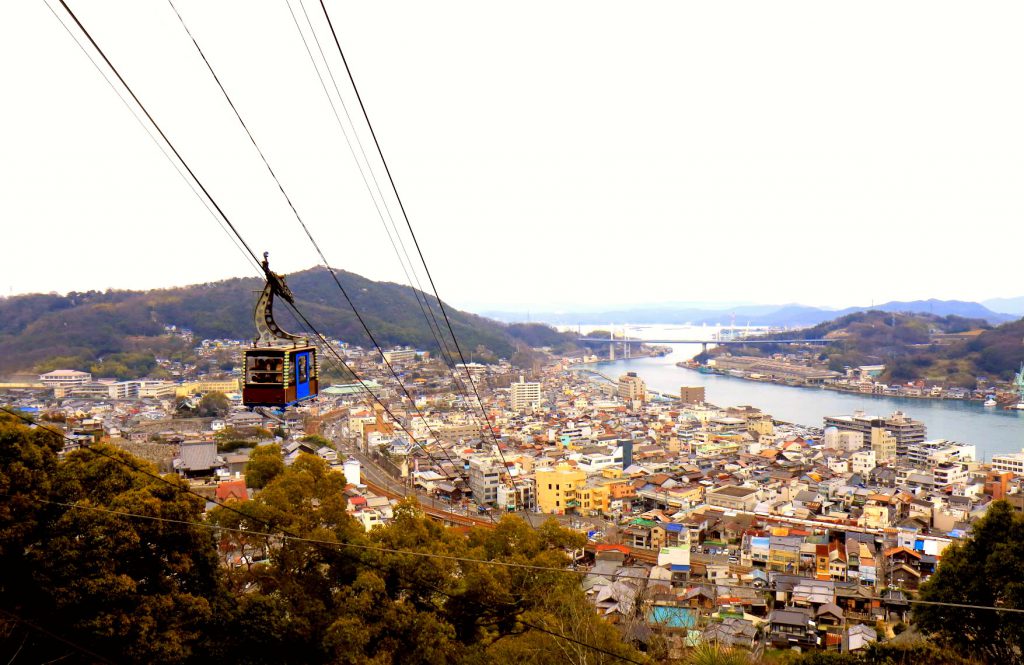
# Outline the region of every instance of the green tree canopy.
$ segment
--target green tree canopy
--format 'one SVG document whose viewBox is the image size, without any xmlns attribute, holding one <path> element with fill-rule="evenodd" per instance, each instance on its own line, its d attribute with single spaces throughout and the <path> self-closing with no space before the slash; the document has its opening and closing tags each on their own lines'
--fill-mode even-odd
<svg viewBox="0 0 1024 665">
<path fill-rule="evenodd" d="M 93 661 L 74 652 L 77 647 L 115 662 L 370 663 L 614 662 L 616 658 L 554 637 L 561 634 L 642 662 L 642 656 L 620 639 L 615 628 L 602 622 L 584 597 L 577 576 L 558 571 L 568 563 L 567 550 L 582 545 L 581 537 L 550 522 L 535 530 L 517 518 L 507 517 L 493 529 L 450 530 L 424 516 L 412 500 L 396 505 L 393 520 L 368 532 L 350 515 L 344 476 L 313 455 L 302 455 L 285 468 L 276 445 L 261 447 L 255 460 L 274 470 L 263 474 L 264 489 L 252 500 L 227 504 L 204 515 L 204 500 L 188 492 L 186 484 L 172 476 L 161 480 L 151 466 L 116 448 L 100 445 L 59 456 L 60 436 L 21 425 L 4 415 L 0 425 L 0 551 L 0 657 L 10 662 Z"/>
<path fill-rule="evenodd" d="M 285 468 L 281 447 L 276 444 L 269 444 L 256 447 L 252 452 L 245 473 L 247 487 L 262 489 L 271 481 L 284 472 Z"/>
<path fill-rule="evenodd" d="M 248 657 L 273 662 L 346 662 L 391 663 L 415 654 L 416 663 L 566 662 L 565 641 L 530 628 L 535 625 L 639 660 L 642 656 L 623 642 L 614 628 L 600 620 L 582 593 L 577 576 L 556 571 L 493 565 L 472 560 L 507 562 L 547 568 L 565 568 L 567 549 L 582 546 L 582 537 L 550 522 L 535 530 L 516 517 L 506 517 L 493 529 L 471 529 L 467 535 L 426 518 L 411 500 L 398 504 L 392 521 L 367 533 L 348 513 L 344 476 L 313 455 L 300 455 L 294 464 L 270 480 L 257 498 L 238 507 L 292 534 L 319 542 L 285 539 L 279 547 L 271 547 L 268 564 L 235 568 L 231 586 L 251 590 L 242 599 L 242 614 L 261 611 L 275 627 L 242 637 L 231 653 L 259 641 L 260 647 Z M 216 508 L 210 518 L 217 523 L 243 529 L 231 538 L 247 538 L 258 523 Z M 581 647 L 589 653 L 577 662 L 615 662 L 614 657 Z M 247 545 L 239 539 L 236 550 Z"/>
<path fill-rule="evenodd" d="M 200 417 L 216 417 L 220 418 L 226 416 L 230 409 L 231 403 L 223 392 L 213 391 L 206 394 L 202 397 L 198 406 L 197 412 Z"/>
<path fill-rule="evenodd" d="M 55 455 L 61 444 L 59 436 L 4 420 L 0 422 L 0 490 L 12 496 L 0 504 L 0 565 L 3 569 L 0 600 L 4 620 L 15 616 L 28 624 L 14 621 L 15 638 L 24 641 L 20 657 L 27 662 L 42 662 L 75 654 L 69 646 L 36 630 L 19 631 L 29 624 L 38 626 L 116 662 L 183 662 L 203 653 L 216 623 L 230 614 L 210 529 L 194 524 L 202 519 L 203 501 L 182 491 L 177 479 L 166 483 L 133 469 L 156 473 L 151 466 L 107 445 L 73 452 L 61 461 Z M 126 512 L 157 518 L 148 520 L 125 517 Z"/>
<path fill-rule="evenodd" d="M 946 549 L 936 572 L 921 588 L 920 600 L 993 607 L 1024 608 L 1024 514 L 1015 513 L 1007 501 L 994 501 L 985 516 L 974 525 L 969 538 Z M 1024 645 L 1024 623 L 1020 614 L 999 612 L 988 609 L 974 609 L 943 606 L 915 605 L 914 618 L 919 627 L 953 650 L 994 663 L 1021 662 Z"/>
</svg>

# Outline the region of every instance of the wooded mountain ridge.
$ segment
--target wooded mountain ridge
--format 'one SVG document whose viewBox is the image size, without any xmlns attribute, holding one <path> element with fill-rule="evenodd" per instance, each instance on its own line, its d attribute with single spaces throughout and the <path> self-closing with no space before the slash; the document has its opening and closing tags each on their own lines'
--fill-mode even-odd
<svg viewBox="0 0 1024 665">
<path fill-rule="evenodd" d="M 125 352 L 159 353 L 169 347 L 166 325 L 191 330 L 197 339 L 247 339 L 254 336 L 253 308 L 264 282 L 256 278 L 234 278 L 205 284 L 146 291 L 73 292 L 66 294 L 29 294 L 0 299 L 0 373 L 31 370 L 53 357 L 93 360 Z M 384 347 L 409 346 L 438 353 L 438 347 L 412 288 L 395 283 L 374 281 L 343 270 L 334 271 L 376 340 Z M 512 357 L 521 346 L 572 347 L 572 337 L 543 324 L 504 324 L 444 305 L 463 354 L 483 362 Z M 327 270 L 320 266 L 285 276 L 300 310 L 323 334 L 361 347 L 373 345 Z M 300 334 L 303 328 L 283 303 L 274 309 L 281 327 Z M 456 353 L 437 301 L 432 295 L 421 294 L 442 329 L 452 352 Z"/>
<path fill-rule="evenodd" d="M 820 358 L 827 361 L 830 369 L 840 371 L 847 366 L 885 364 L 887 369 L 883 379 L 898 382 L 922 379 L 932 382 L 974 387 L 979 377 L 1005 381 L 1010 380 L 1024 361 L 1024 319 L 992 327 L 982 320 L 951 315 L 942 317 L 934 315 L 871 311 L 848 314 L 807 329 L 765 336 L 769 338 L 830 339 L 832 343 L 822 347 Z M 789 346 L 769 346 L 716 349 L 715 353 L 729 352 L 746 355 L 786 353 Z"/>
</svg>

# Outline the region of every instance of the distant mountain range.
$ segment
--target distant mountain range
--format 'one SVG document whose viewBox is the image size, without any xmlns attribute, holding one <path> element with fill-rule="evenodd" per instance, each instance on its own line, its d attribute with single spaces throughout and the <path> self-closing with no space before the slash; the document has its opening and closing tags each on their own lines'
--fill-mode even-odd
<svg viewBox="0 0 1024 665">
<path fill-rule="evenodd" d="M 249 339 L 255 336 L 253 313 L 257 292 L 264 286 L 258 278 L 236 278 L 207 284 L 148 291 L 116 291 L 57 294 L 35 294 L 0 298 L 0 374 L 33 369 L 55 358 L 69 368 L 88 368 L 99 358 L 112 355 L 148 355 L 167 352 L 166 325 L 192 330 L 197 338 Z M 408 346 L 437 352 L 438 347 L 410 287 L 393 283 L 377 282 L 340 270 L 335 272 L 378 342 L 385 346 Z M 572 347 L 572 337 L 540 324 L 506 324 L 445 306 L 465 357 L 479 361 L 514 357 L 518 349 L 531 346 Z M 326 268 L 318 267 L 285 276 L 301 311 L 325 335 L 367 348 L 372 345 Z M 285 307 L 277 307 L 278 319 L 283 328 L 299 333 L 303 332 Z M 426 298 L 444 328 L 436 299 L 430 294 Z"/>
<path fill-rule="evenodd" d="M 985 300 L 981 304 L 996 312 L 1003 312 L 1020 316 L 1024 316 L 1024 296 L 1012 298 L 997 298 Z"/>
<path fill-rule="evenodd" d="M 853 307 L 837 310 L 795 304 L 777 305 L 749 305 L 718 309 L 710 307 L 653 306 L 600 312 L 564 312 L 530 313 L 529 320 L 561 325 L 644 324 L 728 324 L 745 325 L 799 327 L 812 326 L 852 313 L 870 311 L 924 313 L 942 317 L 952 315 L 974 319 L 982 319 L 993 325 L 1017 320 L 1021 314 L 998 312 L 976 302 L 931 299 L 905 302 L 893 301 L 869 307 Z M 521 312 L 488 311 L 485 316 L 508 322 L 524 321 L 527 317 Z M 1024 298 L 1001 300 L 1009 305 L 1019 300 L 1024 311 Z"/>
</svg>

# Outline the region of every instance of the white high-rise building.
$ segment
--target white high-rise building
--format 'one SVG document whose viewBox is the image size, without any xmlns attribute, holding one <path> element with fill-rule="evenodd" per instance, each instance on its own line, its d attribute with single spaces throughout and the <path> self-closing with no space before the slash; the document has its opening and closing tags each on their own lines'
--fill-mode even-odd
<svg viewBox="0 0 1024 665">
<path fill-rule="evenodd" d="M 511 409 L 517 411 L 529 411 L 535 409 L 540 406 L 541 400 L 541 394 L 540 383 L 530 382 L 525 382 L 524 377 L 520 376 L 519 382 L 512 383 L 510 387 L 511 393 Z"/>
</svg>

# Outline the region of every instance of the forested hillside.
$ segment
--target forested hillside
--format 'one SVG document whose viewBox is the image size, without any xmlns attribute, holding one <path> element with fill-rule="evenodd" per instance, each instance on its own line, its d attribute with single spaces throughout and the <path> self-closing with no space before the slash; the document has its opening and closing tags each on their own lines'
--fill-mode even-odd
<svg viewBox="0 0 1024 665">
<path fill-rule="evenodd" d="M 424 516 L 412 500 L 396 506 L 394 520 L 369 532 L 347 511 L 346 478 L 315 455 L 303 455 L 287 468 L 277 446 L 263 447 L 262 491 L 250 502 L 233 501 L 204 515 L 205 501 L 175 477 L 158 478 L 153 467 L 119 449 L 101 444 L 57 457 L 63 443 L 58 433 L 31 428 L 0 412 L 0 483 L 6 498 L 0 506 L 0 652 L 5 662 L 230 663 L 276 664 L 359 663 L 562 663 L 567 640 L 593 645 L 578 662 L 644 661 L 642 655 L 594 612 L 569 564 L 567 552 L 583 546 L 584 538 L 550 521 L 534 529 L 517 517 L 506 516 L 492 529 L 450 530 Z"/>
<path fill-rule="evenodd" d="M 0 299 L 0 373 L 34 369 L 51 358 L 90 362 L 112 354 L 141 353 L 144 359 L 181 346 L 164 334 L 165 326 L 191 329 L 198 338 L 246 339 L 254 336 L 253 309 L 262 281 L 255 278 L 237 278 L 200 285 L 142 292 L 124 291 L 26 295 Z M 340 281 L 378 342 L 385 346 L 406 345 L 437 352 L 438 348 L 412 289 L 399 284 L 376 282 L 352 273 L 336 271 Z M 445 306 L 463 352 L 480 362 L 512 357 L 518 344 L 571 347 L 571 338 L 543 325 L 510 326 Z M 361 346 L 371 346 L 367 336 L 325 267 L 318 267 L 286 276 L 300 309 L 321 333 Z M 284 307 L 277 307 L 279 323 L 287 329 L 302 333 L 302 328 Z M 426 296 L 442 329 L 447 330 L 435 298 Z"/>
<path fill-rule="evenodd" d="M 843 367 L 870 364 L 884 364 L 888 367 L 882 380 L 899 382 L 921 379 L 973 388 L 979 377 L 1004 381 L 1009 380 L 1024 360 L 1024 320 L 991 327 L 982 320 L 966 318 L 954 315 L 946 316 L 869 311 L 850 314 L 806 329 L 766 336 L 772 338 L 829 339 L 831 343 L 821 347 L 821 360 L 827 360 L 830 368 L 839 372 Z M 785 345 L 718 348 L 714 353 L 757 355 L 789 352 L 792 348 Z"/>
</svg>

